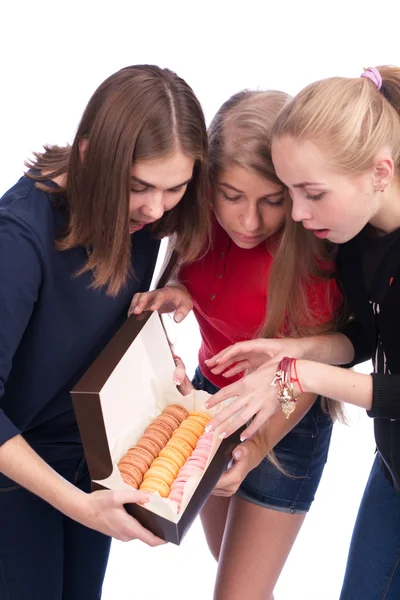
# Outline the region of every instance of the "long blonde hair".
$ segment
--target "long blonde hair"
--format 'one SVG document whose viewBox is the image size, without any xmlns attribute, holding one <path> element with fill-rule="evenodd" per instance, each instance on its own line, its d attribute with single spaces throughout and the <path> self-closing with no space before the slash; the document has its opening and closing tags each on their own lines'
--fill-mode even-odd
<svg viewBox="0 0 400 600">
<path fill-rule="evenodd" d="M 307 286 L 313 279 L 326 280 L 334 276 L 332 260 L 334 249 L 305 230 L 302 225 L 293 221 L 290 216 L 291 200 L 286 193 L 287 217 L 278 246 L 269 242 L 269 248 L 274 258 L 269 278 L 267 294 L 267 311 L 265 320 L 258 333 L 258 337 L 303 337 L 332 331 L 336 329 L 338 315 L 334 315 L 334 308 L 332 304 L 332 322 L 321 325 L 319 312 L 312 311 L 307 293 Z M 291 98 L 281 91 L 253 91 L 245 90 L 236 94 L 223 104 L 209 126 L 209 170 L 212 190 L 221 171 L 226 165 L 235 164 L 254 172 L 275 183 L 282 184 L 275 173 L 271 153 L 272 131 L 279 114 L 284 110 Z M 340 412 L 338 403 L 328 400 L 328 410 L 333 418 Z"/>
<path fill-rule="evenodd" d="M 370 168 L 377 153 L 384 146 L 390 147 L 398 175 L 400 167 L 400 68 L 392 66 L 381 66 L 377 68 L 382 78 L 382 85 L 379 91 L 375 83 L 364 77 L 350 78 L 333 77 L 313 83 L 302 90 L 284 107 L 274 125 L 272 136 L 277 137 L 288 135 L 296 139 L 312 140 L 328 150 L 329 157 L 334 167 L 344 173 L 360 173 Z"/>
</svg>

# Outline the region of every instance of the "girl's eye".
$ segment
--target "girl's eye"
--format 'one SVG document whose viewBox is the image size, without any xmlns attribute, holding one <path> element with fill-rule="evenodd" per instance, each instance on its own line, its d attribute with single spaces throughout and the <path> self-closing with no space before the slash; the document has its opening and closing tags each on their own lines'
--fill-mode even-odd
<svg viewBox="0 0 400 600">
<path fill-rule="evenodd" d="M 281 207 L 284 202 L 284 198 L 274 201 L 272 201 L 267 197 L 266 196 L 263 200 L 263 202 L 269 206 L 276 207 Z"/>
<path fill-rule="evenodd" d="M 140 193 L 145 192 L 149 189 L 147 187 L 141 188 L 136 188 L 132 187 L 131 190 L 131 192 L 136 193 Z"/>
<path fill-rule="evenodd" d="M 227 194 L 227 193 L 222 190 L 220 190 L 225 199 L 226 199 L 233 202 L 240 200 L 242 197 L 241 195 L 231 196 Z"/>
<path fill-rule="evenodd" d="M 325 192 L 321 192 L 321 193 L 314 195 L 308 194 L 307 192 L 306 197 L 307 199 L 317 201 L 322 199 L 322 198 L 325 194 Z"/>
</svg>

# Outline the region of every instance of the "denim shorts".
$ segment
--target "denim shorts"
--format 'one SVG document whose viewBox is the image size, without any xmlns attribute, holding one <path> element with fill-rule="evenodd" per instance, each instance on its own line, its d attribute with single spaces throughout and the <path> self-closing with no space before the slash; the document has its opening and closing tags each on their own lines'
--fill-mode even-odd
<svg viewBox="0 0 400 600">
<path fill-rule="evenodd" d="M 327 459 L 332 430 L 332 419 L 321 409 L 321 401 L 319 397 L 303 419 L 273 448 L 276 458 L 285 473 L 281 472 L 268 458 L 264 458 L 258 467 L 252 470 L 243 481 L 236 494 L 245 500 L 264 507 L 283 512 L 303 514 L 308 512 L 314 499 Z M 205 378 L 198 367 L 192 382 L 196 389 L 201 389 L 211 394 L 217 393 L 218 388 Z"/>
</svg>

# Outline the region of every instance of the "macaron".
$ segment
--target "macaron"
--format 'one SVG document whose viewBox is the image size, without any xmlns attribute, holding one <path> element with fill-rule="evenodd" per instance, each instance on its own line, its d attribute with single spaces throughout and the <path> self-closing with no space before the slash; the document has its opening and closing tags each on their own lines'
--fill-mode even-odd
<svg viewBox="0 0 400 600">
<path fill-rule="evenodd" d="M 151 467 L 150 466 L 153 461 L 153 455 L 149 451 L 144 448 L 136 446 L 129 449 L 127 454 L 139 457 L 146 462 L 147 467 Z"/>
<path fill-rule="evenodd" d="M 171 500 L 177 503 L 178 505 L 178 509 L 179 511 L 180 507 L 183 497 L 183 490 L 178 490 L 174 489 L 176 490 L 171 491 L 168 497 Z"/>
<path fill-rule="evenodd" d="M 186 429 L 181 425 L 174 433 L 171 439 L 175 439 L 178 438 L 183 440 L 190 445 L 193 450 L 196 446 L 198 439 L 198 438 L 195 434 L 190 431 Z"/>
<path fill-rule="evenodd" d="M 159 446 L 159 450 L 160 450 L 165 446 L 169 439 L 170 438 L 166 437 L 162 432 L 151 430 L 145 432 L 141 439 L 149 439 L 151 440 Z"/>
<path fill-rule="evenodd" d="M 159 455 L 159 457 L 166 458 L 170 460 L 178 466 L 179 470 L 183 465 L 185 463 L 185 459 L 183 455 L 179 451 L 172 447 L 169 447 L 169 442 L 161 451 Z"/>
<path fill-rule="evenodd" d="M 211 418 L 212 417 L 205 413 L 197 412 L 193 412 L 195 413 L 190 413 L 189 416 L 192 420 L 196 421 L 205 427 L 211 419 Z"/>
<path fill-rule="evenodd" d="M 162 480 L 158 478 L 154 477 L 150 477 L 143 481 L 140 487 L 141 490 L 145 490 L 151 492 L 157 492 L 163 497 L 168 497 L 170 491 L 170 487 Z"/>
<path fill-rule="evenodd" d="M 190 418 L 186 419 L 182 422 L 180 427 L 192 432 L 193 433 L 198 437 L 199 437 L 203 434 L 205 430 L 204 426 L 189 417 Z"/>
<path fill-rule="evenodd" d="M 156 422 L 159 423 L 164 423 L 171 427 L 172 431 L 176 430 L 179 426 L 180 425 L 180 421 L 176 419 L 176 418 L 169 414 L 162 414 L 157 417 Z"/>
<path fill-rule="evenodd" d="M 139 488 L 140 484 L 142 483 L 143 477 L 140 471 L 134 466 L 128 463 L 122 463 L 120 462 L 118 466 L 120 472 L 125 482 L 124 476 L 131 479 L 134 483 L 134 487 Z"/>
<path fill-rule="evenodd" d="M 171 486 L 171 491 L 175 489 L 183 489 L 183 488 L 188 480 L 188 477 L 183 476 L 179 476 L 173 483 Z"/>
<path fill-rule="evenodd" d="M 160 447 L 157 443 L 150 439 L 143 437 L 137 442 L 137 446 L 138 446 L 145 449 L 146 450 L 152 455 L 153 459 L 157 457 L 159 455 L 160 451 Z"/>
<path fill-rule="evenodd" d="M 130 475 L 130 474 L 122 472 L 121 475 L 122 478 L 124 482 L 125 483 L 136 489 L 140 488 L 139 487 L 135 478 Z"/>
<path fill-rule="evenodd" d="M 194 464 L 189 464 L 185 463 L 185 464 L 181 469 L 179 473 L 179 477 L 188 477 L 188 478 L 194 475 L 196 475 L 203 472 L 205 470 L 202 468 Z"/>
<path fill-rule="evenodd" d="M 144 459 L 137 455 L 133 454 L 128 453 L 124 456 L 128 457 L 129 456 L 132 460 L 131 464 L 132 464 L 137 468 L 138 468 L 140 472 L 141 472 L 143 476 L 144 474 L 148 469 L 149 468 L 147 463 Z"/>
<path fill-rule="evenodd" d="M 173 461 L 167 458 L 163 457 L 157 457 L 153 462 L 151 466 L 152 467 L 160 466 L 161 467 L 169 471 L 174 478 L 178 475 L 179 470 L 179 466 Z"/>
<path fill-rule="evenodd" d="M 196 466 L 202 469 L 204 469 L 207 461 L 205 459 L 198 457 L 191 456 L 187 461 L 186 465 L 191 465 Z"/>
<path fill-rule="evenodd" d="M 172 416 L 180 422 L 178 423 L 180 423 L 189 416 L 189 412 L 182 406 L 177 404 L 171 404 L 163 410 L 163 414 Z"/>
<path fill-rule="evenodd" d="M 168 448 L 174 449 L 181 453 L 185 460 L 189 458 L 191 455 L 193 450 L 191 446 L 185 441 L 182 439 L 173 436 L 169 441 L 166 447 L 164 448 Z"/>
<path fill-rule="evenodd" d="M 152 430 L 159 431 L 159 432 L 164 434 L 167 438 L 168 440 L 172 435 L 174 430 L 173 430 L 171 426 L 166 423 L 162 422 L 157 419 L 151 423 L 147 428 L 145 432 L 145 433 Z"/>
<path fill-rule="evenodd" d="M 175 478 L 173 474 L 165 468 L 161 466 L 151 466 L 144 476 L 144 480 L 150 477 L 154 477 L 160 479 L 165 482 L 169 486 L 171 486 Z"/>
</svg>

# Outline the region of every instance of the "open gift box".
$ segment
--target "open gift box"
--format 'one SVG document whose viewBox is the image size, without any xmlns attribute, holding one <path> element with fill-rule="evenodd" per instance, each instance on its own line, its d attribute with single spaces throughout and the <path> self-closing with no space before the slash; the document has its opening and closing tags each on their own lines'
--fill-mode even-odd
<svg viewBox="0 0 400 600">
<path fill-rule="evenodd" d="M 170 404 L 180 404 L 190 412 L 202 411 L 212 416 L 219 409 L 203 410 L 203 404 L 209 395 L 201 391 L 193 391 L 189 396 L 182 396 L 173 383 L 174 360 L 158 313 L 146 313 L 140 317 L 132 315 L 121 328 L 90 367 L 71 392 L 75 412 L 94 489 L 124 490 L 128 485 L 123 481 L 117 466 L 118 461 L 139 439 L 149 424 Z M 126 504 L 126 510 L 144 526 L 160 538 L 179 545 L 189 528 L 231 460 L 234 447 L 240 442 L 240 430 L 221 442 L 216 435 L 205 471 L 199 476 L 190 478 L 185 487 L 185 494 L 179 513 L 176 504 L 155 494 L 151 494 L 151 501 L 143 506 L 136 504 Z"/>
</svg>

